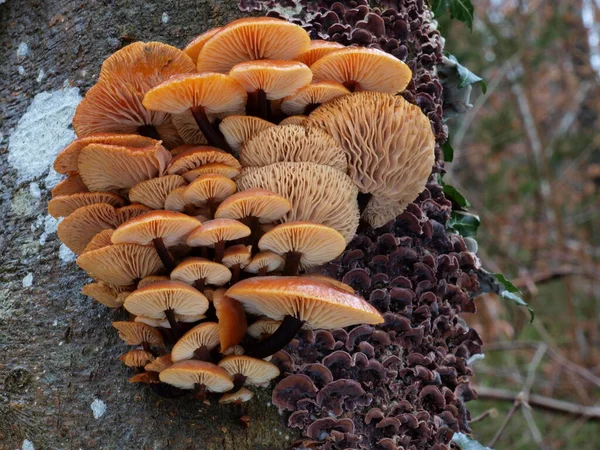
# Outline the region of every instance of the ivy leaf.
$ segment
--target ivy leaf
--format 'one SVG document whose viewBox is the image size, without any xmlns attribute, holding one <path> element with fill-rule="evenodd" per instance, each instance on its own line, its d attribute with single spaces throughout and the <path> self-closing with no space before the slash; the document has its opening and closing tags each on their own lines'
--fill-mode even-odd
<svg viewBox="0 0 600 450">
<path fill-rule="evenodd" d="M 451 217 L 447 224 L 448 228 L 449 228 L 464 237 L 472 237 L 476 235 L 478 228 L 480 224 L 480 220 L 478 216 L 464 211 L 452 211 Z"/>
<path fill-rule="evenodd" d="M 430 6 L 432 11 L 436 17 L 442 16 L 447 9 L 450 13 L 451 17 L 465 23 L 471 31 L 474 13 L 474 8 L 471 0 L 431 0 Z"/>
<path fill-rule="evenodd" d="M 462 208 L 468 208 L 471 206 L 470 202 L 466 199 L 460 191 L 453 186 L 443 183 L 443 191 L 447 198 L 449 199 Z"/>
<path fill-rule="evenodd" d="M 483 445 L 477 441 L 468 436 L 464 434 L 459 432 L 454 434 L 452 441 L 457 444 L 460 449 L 465 450 L 492 450 L 492 449 Z"/>
<path fill-rule="evenodd" d="M 443 153 L 443 157 L 445 162 L 453 162 L 454 150 L 450 143 L 450 139 L 448 138 L 445 143 L 441 145 L 441 148 Z"/>
<path fill-rule="evenodd" d="M 467 86 L 479 83 L 484 95 L 487 91 L 487 86 L 484 80 L 480 77 L 472 72 L 464 66 L 459 63 L 457 59 L 454 55 L 448 54 L 448 59 L 456 64 L 456 68 L 459 76 L 459 82 L 458 87 L 461 88 L 467 87 Z"/>
<path fill-rule="evenodd" d="M 500 284 L 505 289 L 499 292 L 499 295 L 506 300 L 510 300 L 514 303 L 519 306 L 523 306 L 527 308 L 530 314 L 530 323 L 534 320 L 535 316 L 534 310 L 530 307 L 528 303 L 523 300 L 520 290 L 501 273 L 494 273 L 493 275 Z"/>
</svg>

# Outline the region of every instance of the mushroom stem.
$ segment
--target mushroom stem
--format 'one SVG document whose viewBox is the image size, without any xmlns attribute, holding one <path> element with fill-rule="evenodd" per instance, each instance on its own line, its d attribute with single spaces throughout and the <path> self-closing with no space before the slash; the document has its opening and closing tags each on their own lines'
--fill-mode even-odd
<svg viewBox="0 0 600 450">
<path fill-rule="evenodd" d="M 247 108 L 247 115 L 254 115 L 266 120 L 270 120 L 271 112 L 270 103 L 266 95 L 266 91 L 259 89 L 253 92 L 248 93 Z"/>
<path fill-rule="evenodd" d="M 172 334 L 176 341 L 181 337 L 179 331 L 179 325 L 175 317 L 175 313 L 173 309 L 167 309 L 166 311 L 165 309 L 165 314 L 169 323 L 171 327 Z"/>
<path fill-rule="evenodd" d="M 197 359 L 203 361 L 209 361 L 209 363 L 212 359 L 211 354 L 209 350 L 206 346 L 202 346 L 197 349 L 194 352 L 195 359 Z"/>
<path fill-rule="evenodd" d="M 161 138 L 158 132 L 158 131 L 154 125 L 140 125 L 137 130 L 140 135 L 146 137 L 157 140 L 161 140 Z"/>
<path fill-rule="evenodd" d="M 358 86 L 358 82 L 350 80 L 348 81 L 343 82 L 343 85 L 351 92 L 355 92 Z"/>
<path fill-rule="evenodd" d="M 264 358 L 273 354 L 282 349 L 293 339 L 303 326 L 304 321 L 290 315 L 286 315 L 283 321 L 275 332 L 266 339 L 255 346 L 248 349 L 245 354 L 257 358 Z"/>
<path fill-rule="evenodd" d="M 221 263 L 223 258 L 225 247 L 225 240 L 221 240 L 215 243 L 215 256 L 214 261 L 217 263 Z"/>
<path fill-rule="evenodd" d="M 241 269 L 240 264 L 235 264 L 235 265 L 231 267 L 232 276 L 231 279 L 231 283 L 232 285 L 239 281 Z"/>
<path fill-rule="evenodd" d="M 153 350 L 148 342 L 142 342 L 142 346 L 144 350 L 150 353 L 155 357 L 159 356 L 157 352 Z"/>
<path fill-rule="evenodd" d="M 198 291 L 203 292 L 205 288 L 205 279 L 203 278 L 199 278 L 201 279 L 197 279 L 193 284 L 193 287 L 198 290 Z"/>
<path fill-rule="evenodd" d="M 210 218 L 213 219 L 218 206 L 218 205 L 214 198 L 210 198 L 206 201 L 206 205 L 209 211 Z"/>
<path fill-rule="evenodd" d="M 234 393 L 240 390 L 244 385 L 246 381 L 247 377 L 243 375 L 238 373 L 233 376 L 233 388 L 228 392 Z"/>
<path fill-rule="evenodd" d="M 363 192 L 359 193 L 357 198 L 359 209 L 359 211 L 362 217 L 362 214 L 366 208 L 369 202 L 372 197 L 372 193 L 361 193 Z"/>
<path fill-rule="evenodd" d="M 195 396 L 195 398 L 203 402 L 206 398 L 207 393 L 206 392 L 206 386 L 203 384 L 196 383 L 194 386 Z"/>
<path fill-rule="evenodd" d="M 210 145 L 218 147 L 232 154 L 232 150 L 219 131 L 213 127 L 208 118 L 203 106 L 197 106 L 190 109 L 191 112 L 198 126 Z"/>
<path fill-rule="evenodd" d="M 163 264 L 169 273 L 174 269 L 176 265 L 174 260 L 164 243 L 163 238 L 154 238 L 153 241 L 154 246 Z"/>
<path fill-rule="evenodd" d="M 284 275 L 293 276 L 297 275 L 300 264 L 302 254 L 298 252 L 289 251 L 286 255 L 284 270 Z"/>
<path fill-rule="evenodd" d="M 265 276 L 268 272 L 268 266 L 264 266 L 259 269 L 258 274 L 260 276 Z"/>
</svg>

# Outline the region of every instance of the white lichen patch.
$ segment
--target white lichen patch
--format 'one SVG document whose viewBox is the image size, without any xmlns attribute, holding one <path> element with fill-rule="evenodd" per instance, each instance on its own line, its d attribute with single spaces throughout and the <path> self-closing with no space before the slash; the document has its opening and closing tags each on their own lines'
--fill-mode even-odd
<svg viewBox="0 0 600 450">
<path fill-rule="evenodd" d="M 29 191 L 32 197 L 36 199 L 41 199 L 41 192 L 39 184 L 35 182 L 31 182 L 29 186 Z"/>
<path fill-rule="evenodd" d="M 22 449 L 20 450 L 35 450 L 35 448 L 32 442 L 27 439 L 25 439 L 22 444 Z"/>
<path fill-rule="evenodd" d="M 27 43 L 25 42 L 21 42 L 18 47 L 16 52 L 18 57 L 20 58 L 24 58 L 28 56 L 29 54 L 29 47 Z"/>
<path fill-rule="evenodd" d="M 40 218 L 42 217 L 44 228 L 44 230 L 41 235 L 39 239 L 40 245 L 45 245 L 48 236 L 56 232 L 58 225 L 60 222 L 56 219 L 49 215 L 46 215 L 44 219 L 43 216 L 39 216 L 36 223 L 40 223 Z"/>
<path fill-rule="evenodd" d="M 23 288 L 27 288 L 32 286 L 33 284 L 33 273 L 29 273 L 23 278 L 22 283 Z"/>
<path fill-rule="evenodd" d="M 107 408 L 106 404 L 101 400 L 99 399 L 93 399 L 95 400 L 91 403 L 90 407 L 92 411 L 94 418 L 97 419 L 101 418 L 106 412 Z"/>
<path fill-rule="evenodd" d="M 25 68 L 22 66 L 18 66 L 17 69 L 18 73 L 22 76 L 24 76 L 26 73 Z"/>
<path fill-rule="evenodd" d="M 45 71 L 42 69 L 41 68 L 36 79 L 37 82 L 40 83 L 42 82 L 45 77 Z"/>
<path fill-rule="evenodd" d="M 51 92 L 43 92 L 35 96 L 33 101 L 19 121 L 15 130 L 9 138 L 9 148 L 8 163 L 17 170 L 17 182 L 32 181 L 48 172 L 58 152 L 75 138 L 75 134 L 70 126 L 75 110 L 81 99 L 78 88 L 67 88 Z"/>
<path fill-rule="evenodd" d="M 169 15 L 165 12 L 163 12 L 161 19 L 161 20 L 163 24 L 167 24 L 169 21 Z"/>
<path fill-rule="evenodd" d="M 65 245 L 61 243 L 59 250 L 59 257 L 62 262 L 67 263 L 74 261 L 76 259 L 76 255 Z"/>
</svg>

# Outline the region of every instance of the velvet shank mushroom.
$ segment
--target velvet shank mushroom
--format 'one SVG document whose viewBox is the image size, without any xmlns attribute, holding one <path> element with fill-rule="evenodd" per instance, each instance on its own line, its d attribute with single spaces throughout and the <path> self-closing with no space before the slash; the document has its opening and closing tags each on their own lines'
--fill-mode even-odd
<svg viewBox="0 0 600 450">
<path fill-rule="evenodd" d="M 244 143 L 260 132 L 276 125 L 259 117 L 239 115 L 232 115 L 223 119 L 219 125 L 219 128 L 230 147 L 237 152 Z"/>
<path fill-rule="evenodd" d="M 160 332 L 154 328 L 146 324 L 133 322 L 121 321 L 111 323 L 119 332 L 119 337 L 129 345 L 133 345 L 135 346 L 142 345 L 145 350 L 151 352 L 151 346 L 164 348 L 164 341 Z"/>
<path fill-rule="evenodd" d="M 258 274 L 262 276 L 268 274 L 266 273 L 277 271 L 283 269 L 285 261 L 281 256 L 274 252 L 270 251 L 262 251 L 254 255 L 250 263 L 246 266 L 244 270 L 249 273 Z"/>
<path fill-rule="evenodd" d="M 294 115 L 309 114 L 321 104 L 332 100 L 343 95 L 347 95 L 351 92 L 340 83 L 333 81 L 324 81 L 311 84 L 299 90 L 293 94 L 284 98 L 281 107 L 283 112 L 288 115 Z"/>
<path fill-rule="evenodd" d="M 196 359 L 210 362 L 211 358 L 210 352 L 219 345 L 219 341 L 218 324 L 210 322 L 205 322 L 196 326 L 182 336 L 173 347 L 171 354 L 171 358 L 173 362 L 189 359 Z"/>
<path fill-rule="evenodd" d="M 128 367 L 137 368 L 135 369 L 142 370 L 145 365 L 150 362 L 154 360 L 154 355 L 148 351 L 142 350 L 132 350 L 122 355 L 118 358 Z"/>
<path fill-rule="evenodd" d="M 226 291 L 226 295 L 240 301 L 250 314 L 265 315 L 276 320 L 282 320 L 282 324 L 275 333 L 255 347 L 247 350 L 246 355 L 261 358 L 271 355 L 288 344 L 305 323 L 314 328 L 330 329 L 363 323 L 372 324 L 382 323 L 384 319 L 378 311 L 360 297 L 333 288 L 330 284 L 304 277 L 275 277 L 255 277 L 240 281 Z"/>
<path fill-rule="evenodd" d="M 206 392 L 225 392 L 232 389 L 233 383 L 228 373 L 223 369 L 209 362 L 194 360 L 186 360 L 174 364 L 161 372 L 159 378 L 163 382 L 182 389 L 195 390 L 196 399 L 204 400 L 206 396 Z"/>
<path fill-rule="evenodd" d="M 135 202 L 143 204 L 153 209 L 157 210 L 164 209 L 166 199 L 171 192 L 178 187 L 186 185 L 186 180 L 181 175 L 167 175 L 141 182 L 134 186 L 129 192 L 129 198 L 131 202 Z"/>
<path fill-rule="evenodd" d="M 252 245 L 247 246 L 241 244 L 230 247 L 225 250 L 222 263 L 232 271 L 232 283 L 236 283 L 239 279 L 241 270 L 245 268 L 250 263 L 252 254 Z"/>
<path fill-rule="evenodd" d="M 217 27 L 209 30 L 201 34 L 192 40 L 183 50 L 192 60 L 195 64 L 197 62 L 198 56 L 200 52 L 208 40 L 221 30 L 221 27 Z"/>
<path fill-rule="evenodd" d="M 219 174 L 210 173 L 198 177 L 193 182 L 189 184 L 183 195 L 184 200 L 187 204 L 191 204 L 197 207 L 206 207 L 211 218 L 215 217 L 216 210 L 220 203 L 237 191 L 236 183 L 227 177 Z"/>
<path fill-rule="evenodd" d="M 303 63 L 310 67 L 318 60 L 323 57 L 329 54 L 346 48 L 345 46 L 337 42 L 334 42 L 322 40 L 312 40 L 309 48 L 294 59 Z"/>
<path fill-rule="evenodd" d="M 246 385 L 265 386 L 272 380 L 277 377 L 280 373 L 279 369 L 273 364 L 264 360 L 251 357 L 245 355 L 237 356 L 227 356 L 218 363 L 218 366 L 226 370 L 233 379 L 234 386 L 232 390 L 237 390 Z"/>
<path fill-rule="evenodd" d="M 204 222 L 201 227 L 189 234 L 186 242 L 189 247 L 212 247 L 216 250 L 214 260 L 217 264 L 222 262 L 226 241 L 234 241 L 249 236 L 251 232 L 250 228 L 237 220 L 229 219 L 215 219 Z"/>
<path fill-rule="evenodd" d="M 224 353 L 230 348 L 240 343 L 245 335 L 247 328 L 247 320 L 243 306 L 237 301 L 225 295 L 225 289 L 217 289 L 213 295 L 213 302 L 218 320 L 219 329 L 220 347 L 220 352 Z"/>
<path fill-rule="evenodd" d="M 188 257 L 174 268 L 170 275 L 172 280 L 178 280 L 192 285 L 200 291 L 203 291 L 206 285 L 218 286 L 222 286 L 228 283 L 231 278 L 231 273 L 229 269 L 223 265 L 200 257 Z"/>
</svg>

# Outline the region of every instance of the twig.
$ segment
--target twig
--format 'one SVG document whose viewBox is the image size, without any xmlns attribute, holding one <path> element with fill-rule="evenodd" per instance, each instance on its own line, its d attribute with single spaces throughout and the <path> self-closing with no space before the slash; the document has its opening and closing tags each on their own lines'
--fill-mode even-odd
<svg viewBox="0 0 600 450">
<path fill-rule="evenodd" d="M 521 393 L 510 399 L 513 400 L 513 404 L 511 408 L 507 414 L 500 428 L 497 432 L 493 439 L 492 439 L 488 445 L 488 447 L 493 448 L 498 441 L 502 435 L 508 424 L 518 409 L 522 404 L 522 393 Z"/>
<path fill-rule="evenodd" d="M 488 417 L 493 417 L 497 416 L 498 412 L 496 408 L 490 408 L 479 415 L 473 418 L 469 421 L 469 424 L 471 424 L 479 422 L 487 418 Z"/>
<path fill-rule="evenodd" d="M 571 415 L 582 416 L 594 420 L 600 420 L 600 406 L 595 406 L 591 407 L 546 397 L 534 394 L 530 394 L 529 399 L 529 405 L 550 411 Z M 474 388 L 477 391 L 479 399 L 501 400 L 508 401 L 514 401 L 522 394 L 503 389 L 478 386 Z"/>
</svg>

